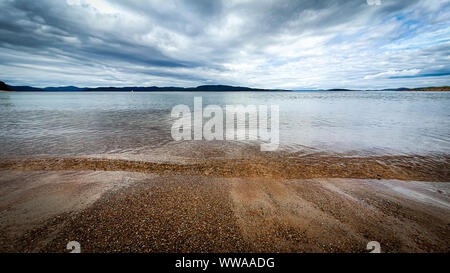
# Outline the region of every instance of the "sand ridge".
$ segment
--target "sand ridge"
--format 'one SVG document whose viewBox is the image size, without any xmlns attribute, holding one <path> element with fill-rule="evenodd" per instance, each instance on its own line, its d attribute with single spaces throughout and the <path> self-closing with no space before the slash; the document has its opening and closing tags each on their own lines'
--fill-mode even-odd
<svg viewBox="0 0 450 273">
<path fill-rule="evenodd" d="M 275 154 L 262 157 L 238 159 L 190 159 L 189 163 L 159 162 L 131 160 L 116 158 L 75 157 L 50 158 L 0 159 L 0 170 L 38 170 L 54 171 L 58 170 L 99 171 L 119 171 L 138 172 L 171 175 L 199 175 L 209 177 L 260 177 L 289 179 L 330 178 L 393 179 L 423 181 L 439 181 L 446 182 L 450 181 L 450 157 L 445 155 L 439 156 L 397 156 L 347 157 L 340 155 L 314 155 L 299 157 L 287 157 Z"/>
</svg>

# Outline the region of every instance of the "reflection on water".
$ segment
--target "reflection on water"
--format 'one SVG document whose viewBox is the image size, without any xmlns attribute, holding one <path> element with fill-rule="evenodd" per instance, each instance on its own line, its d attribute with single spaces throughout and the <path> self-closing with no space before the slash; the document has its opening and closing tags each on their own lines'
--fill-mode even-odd
<svg viewBox="0 0 450 273">
<path fill-rule="evenodd" d="M 101 92 L 91 93 L 18 93 L 0 93 L 0 156 L 4 158 L 12 156 L 118 154 L 145 154 L 154 151 L 167 152 L 173 147 L 179 150 L 179 143 L 174 145 L 170 132 L 172 121 L 170 114 L 173 106 L 180 104 L 188 104 L 193 110 L 193 100 L 195 96 L 203 96 L 203 105 L 214 104 L 223 107 L 228 104 L 280 105 L 280 150 L 296 152 L 326 152 L 349 153 L 362 155 L 450 153 L 450 93 L 430 92 L 226 92 L 186 92 L 118 93 Z M 208 147 L 208 142 L 202 140 L 197 146 Z M 243 143 L 234 143 L 237 148 Z"/>
</svg>

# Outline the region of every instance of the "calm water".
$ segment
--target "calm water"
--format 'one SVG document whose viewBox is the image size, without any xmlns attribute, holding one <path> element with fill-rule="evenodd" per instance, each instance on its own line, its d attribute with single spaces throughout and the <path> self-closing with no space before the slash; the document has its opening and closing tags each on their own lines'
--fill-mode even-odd
<svg viewBox="0 0 450 273">
<path fill-rule="evenodd" d="M 0 93 L 0 157 L 51 155 L 74 155 L 142 153 L 173 144 L 170 132 L 172 121 L 170 114 L 173 106 L 179 104 L 188 104 L 192 108 L 194 96 L 203 96 L 203 105 L 212 104 L 223 106 L 227 104 L 278 104 L 280 108 L 280 149 L 295 152 L 324 152 L 349 153 L 365 155 L 376 154 L 450 154 L 450 93 L 432 92 L 268 92 L 261 93 L 249 92 L 191 92 L 113 93 L 106 92 L 90 93 L 19 93 Z"/>
</svg>

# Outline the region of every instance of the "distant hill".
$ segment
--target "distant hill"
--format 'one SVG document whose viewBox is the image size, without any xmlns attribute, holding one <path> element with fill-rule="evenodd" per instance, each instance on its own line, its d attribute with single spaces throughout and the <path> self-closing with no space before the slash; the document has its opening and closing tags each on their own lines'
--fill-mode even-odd
<svg viewBox="0 0 450 273">
<path fill-rule="evenodd" d="M 46 91 L 84 91 L 84 88 L 80 88 L 75 86 L 65 86 L 61 87 L 49 87 L 43 89 Z"/>
<path fill-rule="evenodd" d="M 269 89 L 263 89 L 237 86 L 219 85 L 203 85 L 195 87 L 156 87 L 158 86 L 142 87 L 135 86 L 133 87 L 80 87 L 72 86 L 52 87 L 38 88 L 30 86 L 12 86 L 0 81 L 0 91 L 36 91 L 59 92 L 132 92 L 130 91 L 138 92 L 161 91 L 295 91 L 295 90 Z M 450 91 L 450 86 L 443 86 L 441 87 L 402 88 L 375 90 L 366 90 L 369 91 Z M 354 91 L 349 89 L 330 89 L 326 90 L 320 89 L 315 90 L 304 90 L 307 91 Z M 296 90 L 297 92 L 302 90 Z"/>
<path fill-rule="evenodd" d="M 148 91 L 283 91 L 284 90 L 263 89 L 252 88 L 246 87 L 240 87 L 224 85 L 201 85 L 203 86 L 185 88 L 181 87 L 159 87 L 155 86 L 147 87 L 106 87 L 88 88 L 84 88 L 78 91 L 82 91 L 123 91 L 133 91 L 137 92 Z M 48 88 L 45 89 L 48 90 Z"/>
<path fill-rule="evenodd" d="M 412 88 L 404 88 L 386 89 L 381 90 L 383 91 L 450 91 L 450 86 L 442 86 L 440 87 L 430 87 Z"/>
<path fill-rule="evenodd" d="M 37 88 L 29 86 L 12 86 L 8 85 L 5 83 L 1 81 L 0 82 L 0 90 L 7 91 L 46 91 L 40 88 Z"/>
<path fill-rule="evenodd" d="M 11 91 L 11 90 L 8 85 L 7 86 L 4 82 L 0 81 L 0 91 Z"/>
<path fill-rule="evenodd" d="M 237 86 L 219 85 L 204 85 L 196 87 L 190 87 L 186 88 L 180 87 L 159 87 L 155 86 L 145 87 L 93 87 L 95 88 L 87 87 L 82 88 L 74 86 L 51 87 L 41 88 L 37 88 L 29 86 L 14 86 L 8 85 L 3 82 L 0 82 L 0 90 L 9 91 L 36 91 L 59 92 L 75 92 L 73 91 L 81 92 L 79 91 L 88 92 L 128 92 L 132 91 L 136 92 L 155 91 L 289 91 L 287 90 L 263 89 L 244 87 Z"/>
<path fill-rule="evenodd" d="M 427 87 L 421 88 L 409 89 L 404 90 L 406 91 L 450 91 L 450 86 L 444 86 L 440 87 Z"/>
<path fill-rule="evenodd" d="M 354 90 L 346 89 L 329 89 L 326 91 L 352 91 Z"/>
<path fill-rule="evenodd" d="M 147 87 L 105 87 L 89 88 L 85 88 L 81 91 L 133 91 L 137 92 L 144 91 L 280 91 L 282 90 L 261 89 L 244 87 L 240 87 L 224 85 L 201 85 L 203 86 L 185 88 L 181 87 L 159 87 L 155 86 Z M 48 88 L 45 89 L 48 90 Z"/>
</svg>

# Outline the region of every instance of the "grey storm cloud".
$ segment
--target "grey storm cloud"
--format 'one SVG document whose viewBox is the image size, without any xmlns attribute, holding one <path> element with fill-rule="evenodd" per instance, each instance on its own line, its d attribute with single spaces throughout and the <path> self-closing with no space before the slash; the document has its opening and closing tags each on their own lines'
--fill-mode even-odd
<svg viewBox="0 0 450 273">
<path fill-rule="evenodd" d="M 28 84 L 37 86 L 64 85 L 96 86 L 113 85 L 121 86 L 128 85 L 189 86 L 208 83 L 241 85 L 270 88 L 376 88 L 402 86 L 448 85 L 450 70 L 450 3 L 446 0 L 382 0 L 380 5 L 368 5 L 367 0 L 304 0 L 222 0 L 173 0 L 155 1 L 133 0 L 124 1 L 50 0 L 0 0 L 1 15 L 0 21 L 0 79 L 12 84 Z"/>
</svg>

